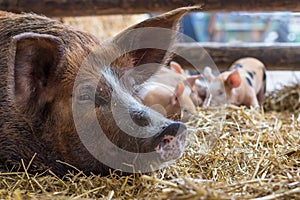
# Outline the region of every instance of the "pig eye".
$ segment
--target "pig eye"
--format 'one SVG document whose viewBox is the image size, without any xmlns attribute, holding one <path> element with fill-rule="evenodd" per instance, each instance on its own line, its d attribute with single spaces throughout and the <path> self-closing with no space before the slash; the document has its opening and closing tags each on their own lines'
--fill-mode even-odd
<svg viewBox="0 0 300 200">
<path fill-rule="evenodd" d="M 87 101 L 92 100 L 91 96 L 89 94 L 85 93 L 86 94 L 82 94 L 79 96 L 79 100 L 82 101 Z"/>
<path fill-rule="evenodd" d="M 92 102 L 94 99 L 95 91 L 94 87 L 90 84 L 82 84 L 77 87 L 76 96 L 77 100 L 81 103 Z"/>
<path fill-rule="evenodd" d="M 219 95 L 223 95 L 223 91 L 219 91 L 218 94 Z"/>
</svg>

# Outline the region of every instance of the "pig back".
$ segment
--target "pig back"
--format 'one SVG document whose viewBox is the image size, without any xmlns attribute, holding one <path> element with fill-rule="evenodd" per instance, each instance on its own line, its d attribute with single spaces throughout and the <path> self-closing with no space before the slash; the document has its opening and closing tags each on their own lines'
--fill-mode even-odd
<svg viewBox="0 0 300 200">
<path fill-rule="evenodd" d="M 12 43 L 14 37 L 24 33 L 29 33 L 46 34 L 60 38 L 66 53 L 65 58 L 65 62 L 58 79 L 62 79 L 68 77 L 71 79 L 75 77 L 77 70 L 81 63 L 83 57 L 99 42 L 93 37 L 88 34 L 77 31 L 58 22 L 45 17 L 32 14 L 16 14 L 4 12 L 0 12 L 0 79 L 0 144 L 1 148 L 0 155 L 0 165 L 12 157 L 19 161 L 21 158 L 30 159 L 36 152 L 38 156 L 34 159 L 39 163 L 49 163 L 57 159 L 61 159 L 53 151 L 53 157 L 49 156 L 54 160 L 48 160 L 46 156 L 43 158 L 44 152 L 49 155 L 50 143 L 41 143 L 40 141 L 47 127 L 41 124 L 43 119 L 37 119 L 20 111 L 16 106 L 13 92 L 15 85 L 13 80 L 15 76 L 15 70 L 12 66 Z M 72 92 L 73 85 L 65 85 Z M 57 93 L 62 93 L 61 88 L 57 87 Z M 63 71 L 68 69 L 68 75 Z M 22 76 L 22 70 L 19 75 Z M 45 118 L 47 113 L 44 113 Z"/>
<path fill-rule="evenodd" d="M 165 67 L 162 67 L 158 72 L 149 79 L 149 82 L 154 82 L 169 86 L 175 88 L 178 82 L 183 82 L 185 81 L 185 77 Z"/>
<path fill-rule="evenodd" d="M 265 90 L 266 85 L 266 81 L 265 66 L 261 61 L 255 58 L 249 57 L 245 57 L 247 58 L 242 58 L 236 61 L 231 65 L 230 70 L 234 69 L 238 69 L 241 76 L 245 78 L 245 82 L 249 85 L 255 89 L 256 94 L 261 90 Z"/>
</svg>

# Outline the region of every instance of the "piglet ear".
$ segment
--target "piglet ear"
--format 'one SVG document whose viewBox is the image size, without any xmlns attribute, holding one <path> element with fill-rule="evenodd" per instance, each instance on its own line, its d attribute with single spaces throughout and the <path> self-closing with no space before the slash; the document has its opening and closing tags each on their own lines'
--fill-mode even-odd
<svg viewBox="0 0 300 200">
<path fill-rule="evenodd" d="M 216 77 L 212 74 L 212 69 L 210 67 L 206 66 L 203 71 L 204 76 L 207 81 L 210 82 Z"/>
<path fill-rule="evenodd" d="M 184 84 L 181 82 L 179 82 L 176 87 L 175 90 L 174 95 L 172 97 L 172 105 L 175 105 L 177 102 L 179 97 L 182 96 L 185 88 Z"/>
<path fill-rule="evenodd" d="M 203 77 L 200 73 L 199 75 L 194 75 L 187 78 L 186 81 L 189 83 L 190 87 L 194 87 L 196 83 L 196 80 Z"/>
<path fill-rule="evenodd" d="M 10 47 L 10 51 L 8 67 L 9 71 L 10 81 L 9 85 L 12 97 L 17 107 L 25 112 L 33 113 L 38 112 L 49 102 L 54 98 L 55 93 L 60 91 L 56 91 L 57 85 L 57 81 L 61 74 L 65 59 L 65 52 L 63 46 L 63 41 L 57 37 L 50 35 L 33 33 L 29 32 L 20 34 L 13 37 Z"/>
<path fill-rule="evenodd" d="M 236 88 L 240 86 L 241 82 L 241 78 L 239 73 L 238 70 L 234 70 L 228 77 L 225 82 L 228 86 L 232 88 Z"/>
<path fill-rule="evenodd" d="M 172 61 L 170 63 L 170 68 L 177 73 L 181 74 L 185 74 L 184 71 L 179 63 Z"/>
<path fill-rule="evenodd" d="M 195 84 L 196 80 L 203 77 L 202 75 L 197 75 L 189 76 L 186 74 L 185 73 L 180 64 L 176 63 L 178 62 L 171 61 L 170 64 L 170 68 L 174 71 L 179 74 L 184 75 L 187 77 L 186 80 L 192 88 Z"/>
</svg>

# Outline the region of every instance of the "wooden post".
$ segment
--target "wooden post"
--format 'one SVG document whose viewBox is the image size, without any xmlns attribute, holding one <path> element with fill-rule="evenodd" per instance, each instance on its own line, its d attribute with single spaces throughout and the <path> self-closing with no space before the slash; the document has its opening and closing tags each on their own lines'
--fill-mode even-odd
<svg viewBox="0 0 300 200">
<path fill-rule="evenodd" d="M 0 10 L 10 11 L 15 13 L 26 12 L 32 12 L 52 17 L 80 16 L 102 15 L 107 14 L 128 14 L 151 13 L 158 13 L 168 11 L 180 7 L 191 5 L 200 4 L 204 4 L 204 0 L 120 0 L 54 0 L 19 0 L 21 1 L 13 0 L 0 0 Z"/>
<path fill-rule="evenodd" d="M 174 57 L 174 60 L 182 64 L 184 68 L 189 69 L 194 69 L 191 64 L 192 63 L 199 65 L 198 67 L 202 68 L 207 65 L 210 65 L 213 60 L 220 71 L 225 70 L 236 60 L 240 58 L 249 56 L 257 58 L 263 62 L 264 62 L 268 70 L 300 70 L 300 43 L 274 43 L 270 44 L 262 43 L 240 43 L 236 44 L 228 43 L 177 43 L 176 46 L 176 52 L 182 56 L 178 56 Z"/>
<path fill-rule="evenodd" d="M 180 0 L 107 0 L 0 0 L 0 10 L 4 10 L 18 13 L 23 12 L 32 12 L 49 16 L 63 17 L 64 16 L 83 16 L 92 15 L 115 14 L 126 14 L 149 13 L 159 13 L 168 11 L 182 6 L 203 5 L 203 11 L 209 12 L 212 11 L 284 11 L 288 10 L 293 11 L 300 11 L 300 1 L 296 0 L 260 0 L 262 1 L 254 0 Z"/>
<path fill-rule="evenodd" d="M 300 1 L 296 0 L 207 0 L 205 4 L 204 10 L 211 11 L 222 11 L 226 12 L 231 11 L 299 11 L 300 9 Z"/>
</svg>

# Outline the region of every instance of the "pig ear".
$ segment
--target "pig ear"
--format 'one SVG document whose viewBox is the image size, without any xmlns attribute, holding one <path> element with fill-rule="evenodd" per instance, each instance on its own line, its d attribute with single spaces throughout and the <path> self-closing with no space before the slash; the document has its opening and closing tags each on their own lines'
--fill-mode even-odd
<svg viewBox="0 0 300 200">
<path fill-rule="evenodd" d="M 178 62 L 171 61 L 170 64 L 170 68 L 177 73 L 181 74 L 185 74 L 184 71 L 180 65 L 181 64 L 176 63 Z"/>
<path fill-rule="evenodd" d="M 229 78 L 227 78 L 225 83 L 230 87 L 232 88 L 236 88 L 240 86 L 241 82 L 241 78 L 239 73 L 238 70 L 234 70 L 228 77 Z"/>
<path fill-rule="evenodd" d="M 122 51 L 128 52 L 133 60 L 133 66 L 137 66 L 145 64 L 156 63 L 161 63 L 166 64 L 168 60 L 171 55 L 167 52 L 173 44 L 178 32 L 179 26 L 179 22 L 183 15 L 189 12 L 202 10 L 200 6 L 193 6 L 189 7 L 183 7 L 166 13 L 146 20 L 129 28 L 122 32 L 120 34 L 113 38 L 112 42 L 118 46 Z M 157 69 L 152 71 L 158 71 L 158 67 L 152 67 Z"/>
<path fill-rule="evenodd" d="M 62 40 L 52 35 L 32 33 L 23 33 L 13 37 L 10 47 L 10 54 L 8 67 L 9 69 L 10 80 L 11 94 L 17 106 L 25 111 L 29 111 L 33 113 L 39 111 L 47 103 L 51 101 L 54 97 L 57 80 L 55 80 L 59 77 L 65 58 L 65 54 Z"/>
<path fill-rule="evenodd" d="M 203 77 L 200 73 L 199 75 L 195 75 L 191 76 L 186 79 L 189 84 L 191 87 L 195 86 L 196 82 L 196 80 Z"/>
<path fill-rule="evenodd" d="M 212 69 L 211 68 L 207 66 L 207 67 L 204 68 L 203 72 L 204 76 L 208 82 L 211 82 L 215 77 L 212 73 Z"/>
<path fill-rule="evenodd" d="M 175 105 L 177 102 L 179 97 L 182 96 L 185 88 L 184 84 L 181 82 L 179 82 L 176 87 L 175 90 L 174 95 L 172 97 L 172 105 Z"/>
</svg>

